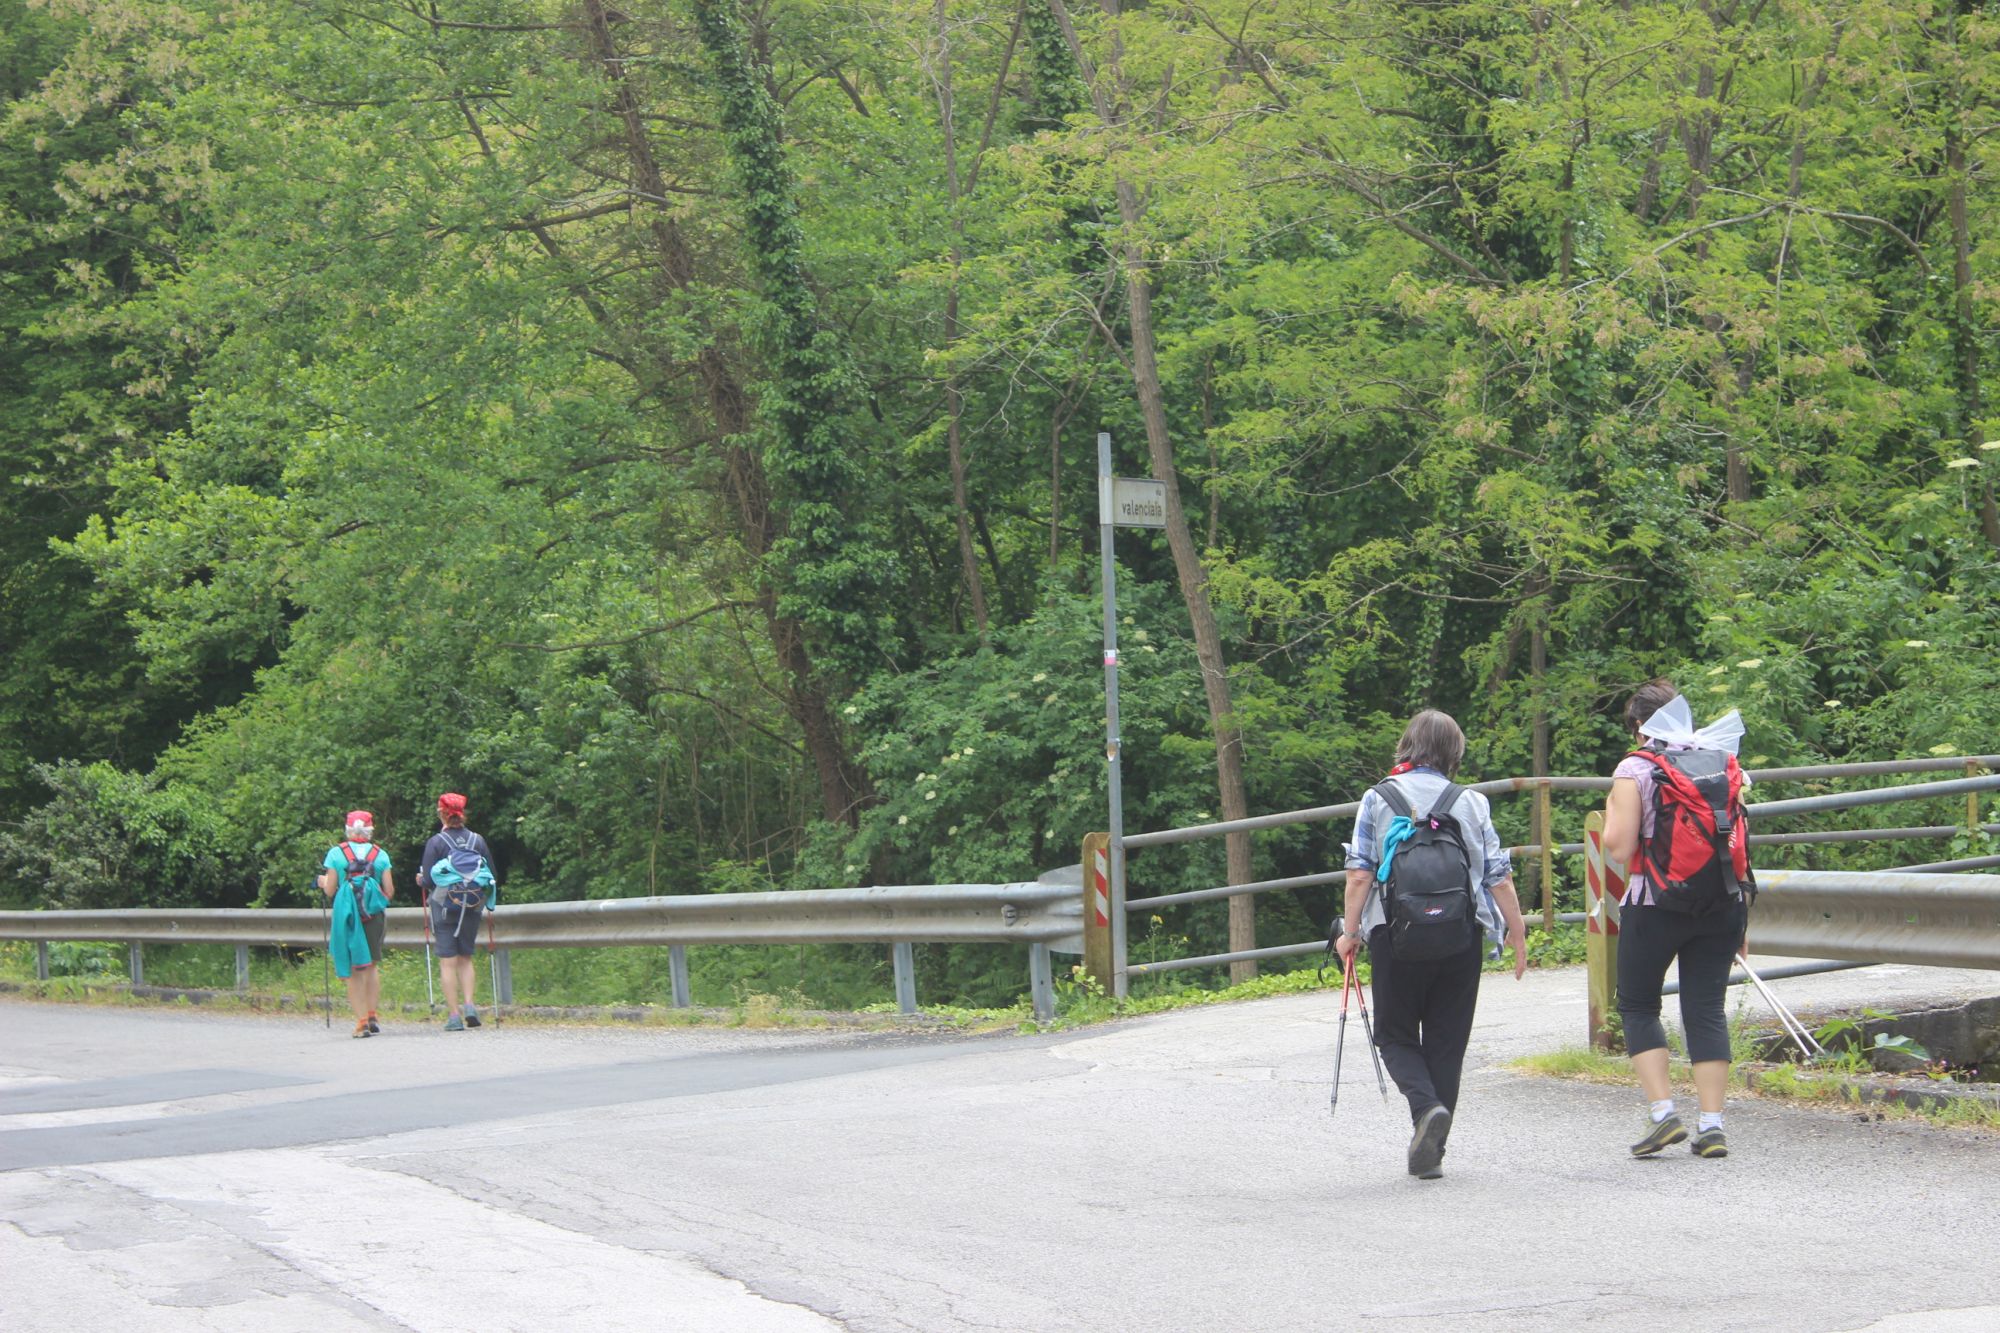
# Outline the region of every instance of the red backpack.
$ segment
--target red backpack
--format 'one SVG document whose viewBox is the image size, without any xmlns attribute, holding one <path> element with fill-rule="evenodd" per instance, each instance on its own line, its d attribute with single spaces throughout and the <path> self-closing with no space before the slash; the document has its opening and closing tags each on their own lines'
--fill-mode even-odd
<svg viewBox="0 0 2000 1333">
<path fill-rule="evenodd" d="M 1746 813 L 1741 794 L 1743 775 L 1736 758 L 1725 751 L 1705 749 L 1672 750 L 1646 748 L 1632 753 L 1654 765 L 1653 834 L 1640 840 L 1637 868 L 1647 877 L 1657 905 L 1696 916 L 1729 908 L 1740 895 L 1747 906 L 1755 898 L 1756 886 L 1748 860 Z"/>
</svg>

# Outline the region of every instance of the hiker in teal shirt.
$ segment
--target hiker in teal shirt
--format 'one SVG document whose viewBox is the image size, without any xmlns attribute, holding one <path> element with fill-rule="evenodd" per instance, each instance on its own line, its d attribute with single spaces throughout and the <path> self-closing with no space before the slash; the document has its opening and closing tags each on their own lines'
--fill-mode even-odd
<svg viewBox="0 0 2000 1333">
<path fill-rule="evenodd" d="M 353 1037 L 366 1038 L 380 1031 L 377 1013 L 381 989 L 379 962 L 384 950 L 387 906 L 395 895 L 389 854 L 373 843 L 374 830 L 371 813 L 357 809 L 346 816 L 345 840 L 331 848 L 324 859 L 320 887 L 331 901 L 329 949 L 335 971 L 346 983 L 350 1006 L 356 1021 Z"/>
</svg>

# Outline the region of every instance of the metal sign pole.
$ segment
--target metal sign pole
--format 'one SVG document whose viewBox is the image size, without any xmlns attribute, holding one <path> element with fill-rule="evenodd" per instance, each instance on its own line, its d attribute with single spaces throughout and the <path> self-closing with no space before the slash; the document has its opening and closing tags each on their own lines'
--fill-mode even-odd
<svg viewBox="0 0 2000 1333">
<path fill-rule="evenodd" d="M 1108 767 L 1108 838 L 1113 996 L 1123 998 L 1128 994 L 1125 853 L 1123 838 L 1121 751 L 1118 704 L 1118 663 L 1114 549 L 1113 478 L 1111 460 L 1111 437 L 1107 431 L 1097 436 L 1106 714 L 1106 752 Z"/>
</svg>

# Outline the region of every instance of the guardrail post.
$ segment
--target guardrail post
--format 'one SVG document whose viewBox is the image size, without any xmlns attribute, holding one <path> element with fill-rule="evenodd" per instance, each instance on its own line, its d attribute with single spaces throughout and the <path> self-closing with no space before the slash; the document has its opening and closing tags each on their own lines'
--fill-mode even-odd
<svg viewBox="0 0 2000 1333">
<path fill-rule="evenodd" d="M 511 950 L 505 947 L 497 949 L 497 965 L 495 971 L 495 1004 L 511 1006 L 514 1002 L 514 997 L 511 974 Z"/>
<path fill-rule="evenodd" d="M 1545 780 L 1538 784 L 1536 795 L 1536 819 L 1540 829 L 1538 840 L 1540 845 L 1539 882 L 1543 911 L 1544 932 L 1552 935 L 1556 924 L 1556 905 L 1554 899 L 1554 850 L 1552 830 L 1552 808 L 1551 783 Z"/>
<path fill-rule="evenodd" d="M 1625 888 L 1626 878 L 1621 868 L 1607 861 L 1602 847 L 1604 812 L 1592 811 L 1585 820 L 1586 951 L 1588 1011 L 1587 1038 L 1592 1048 L 1617 1054 L 1624 1044 L 1614 1035 L 1611 1020 L 1616 1008 L 1618 923 L 1614 912 Z"/>
<path fill-rule="evenodd" d="M 50 977 L 48 943 L 44 941 L 38 941 L 36 945 L 36 973 L 38 981 L 47 981 Z"/>
<path fill-rule="evenodd" d="M 1978 792 L 1968 792 L 1966 798 L 1967 817 L 1966 822 L 1968 833 L 1975 834 L 1980 833 L 1980 801 Z M 1968 778 L 1978 777 L 1979 763 L 1974 759 L 1968 758 L 1965 763 L 1965 773 Z"/>
<path fill-rule="evenodd" d="M 249 991 L 250 986 L 249 945 L 240 943 L 235 946 L 236 990 L 240 993 Z"/>
<path fill-rule="evenodd" d="M 1055 999 L 1054 995 L 1051 950 L 1047 944 L 1035 943 L 1030 945 L 1029 956 L 1030 986 L 1033 1014 L 1038 1021 L 1046 1022 L 1055 1018 Z"/>
<path fill-rule="evenodd" d="M 669 945 L 670 976 L 673 1008 L 691 1008 L 691 990 L 685 945 Z"/>
<path fill-rule="evenodd" d="M 917 1011 L 914 965 L 913 944 L 908 942 L 900 942 L 892 944 L 892 954 L 896 999 L 899 1012 L 904 1015 L 914 1015 Z"/>
<path fill-rule="evenodd" d="M 129 955 L 129 963 L 128 967 L 131 984 L 135 987 L 144 985 L 143 958 L 143 945 L 136 940 L 128 943 Z"/>
<path fill-rule="evenodd" d="M 1113 949 L 1109 855 L 1109 834 L 1091 832 L 1083 839 L 1081 857 L 1083 883 L 1084 967 L 1086 973 L 1111 996 L 1115 983 Z"/>
</svg>

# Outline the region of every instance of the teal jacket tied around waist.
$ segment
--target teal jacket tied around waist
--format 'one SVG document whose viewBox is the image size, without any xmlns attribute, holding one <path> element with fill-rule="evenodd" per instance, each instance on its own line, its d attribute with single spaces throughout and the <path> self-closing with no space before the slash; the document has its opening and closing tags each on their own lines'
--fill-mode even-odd
<svg viewBox="0 0 2000 1333">
<path fill-rule="evenodd" d="M 377 961 L 370 950 L 362 924 L 362 906 L 371 918 L 387 910 L 388 900 L 377 881 L 365 878 L 362 904 L 357 905 L 354 886 L 343 878 L 332 903 L 329 945 L 335 971 L 343 979 L 348 978 L 355 967 L 369 966 Z"/>
</svg>

